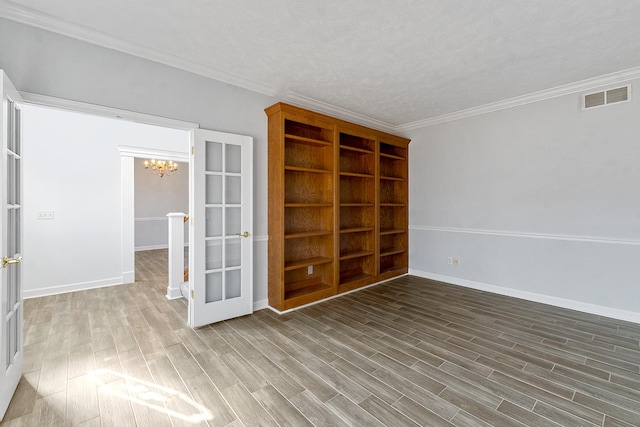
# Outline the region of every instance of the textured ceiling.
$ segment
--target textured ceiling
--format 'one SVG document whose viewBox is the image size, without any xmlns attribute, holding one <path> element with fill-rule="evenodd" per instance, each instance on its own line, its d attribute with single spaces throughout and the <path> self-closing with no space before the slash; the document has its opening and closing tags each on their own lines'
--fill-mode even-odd
<svg viewBox="0 0 640 427">
<path fill-rule="evenodd" d="M 0 0 L 0 15 L 13 19 L 26 16 L 43 28 L 55 22 L 67 34 L 110 47 L 135 53 L 229 82 L 283 98 L 291 95 L 305 97 L 395 126 L 438 116 L 640 66 L 640 2 L 636 0 L 419 0 L 321 0 L 108 0 Z"/>
</svg>

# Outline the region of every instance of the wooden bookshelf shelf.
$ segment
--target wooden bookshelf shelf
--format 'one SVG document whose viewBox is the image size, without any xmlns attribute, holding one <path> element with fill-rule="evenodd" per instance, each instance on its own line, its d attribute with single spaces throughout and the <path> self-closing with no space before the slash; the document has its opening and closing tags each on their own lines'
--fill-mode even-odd
<svg viewBox="0 0 640 427">
<path fill-rule="evenodd" d="M 381 229 L 379 234 L 382 235 L 386 235 L 403 233 L 406 231 L 403 229 Z"/>
<path fill-rule="evenodd" d="M 368 251 L 356 251 L 347 253 L 341 255 L 339 259 L 342 261 L 343 260 L 347 260 L 356 258 L 360 258 L 369 256 L 374 255 L 374 252 Z"/>
<path fill-rule="evenodd" d="M 287 286 L 285 292 L 285 299 L 287 300 L 309 295 L 315 293 L 324 291 L 329 290 L 333 287 L 329 285 L 321 282 L 312 285 L 300 287 L 295 287 L 296 283 L 292 283 L 293 289 Z"/>
<path fill-rule="evenodd" d="M 376 277 L 369 274 L 362 273 L 354 274 L 348 273 L 340 276 L 340 287 L 346 287 L 355 282 L 364 281 L 372 281 Z"/>
<path fill-rule="evenodd" d="M 339 207 L 375 207 L 375 204 L 373 203 L 340 203 Z"/>
<path fill-rule="evenodd" d="M 299 167 L 289 166 L 285 166 L 285 171 L 302 172 L 312 173 L 329 174 L 334 173 L 330 170 L 321 169 L 309 168 Z"/>
<path fill-rule="evenodd" d="M 380 257 L 389 256 L 399 254 L 406 252 L 406 248 L 392 248 L 388 249 L 381 249 L 380 253 Z"/>
<path fill-rule="evenodd" d="M 340 172 L 340 176 L 348 177 L 365 178 L 374 178 L 374 175 L 372 174 L 352 173 L 350 172 Z"/>
<path fill-rule="evenodd" d="M 374 227 L 354 227 L 350 228 L 346 228 L 340 229 L 340 233 L 342 234 L 363 232 L 374 231 Z"/>
<path fill-rule="evenodd" d="M 293 239 L 311 237 L 329 235 L 333 234 L 333 232 L 332 231 L 320 230 L 314 230 L 310 231 L 301 232 L 293 233 L 289 233 L 285 234 L 284 238 L 287 239 Z"/>
<path fill-rule="evenodd" d="M 374 154 L 374 152 L 373 150 L 365 149 L 354 147 L 349 146 L 345 145 L 340 145 L 340 149 L 343 150 L 352 151 L 358 153 L 370 154 Z"/>
<path fill-rule="evenodd" d="M 331 142 L 309 138 L 291 134 L 285 134 L 285 140 L 288 140 L 300 143 L 317 146 L 331 146 L 332 144 Z"/>
<path fill-rule="evenodd" d="M 406 272 L 406 267 L 400 266 L 391 266 L 389 267 L 381 268 L 380 273 L 381 274 L 387 274 L 389 273 L 402 271 L 403 272 L 399 274 L 401 274 Z"/>
<path fill-rule="evenodd" d="M 392 159 L 397 160 L 402 160 L 402 161 L 406 160 L 406 158 L 401 156 L 397 156 L 397 155 L 382 153 L 381 151 L 380 156 L 380 157 Z"/>
<path fill-rule="evenodd" d="M 306 268 L 308 266 L 313 266 L 322 264 L 332 262 L 332 258 L 322 257 L 315 257 L 313 258 L 303 259 L 285 262 L 284 269 L 286 271 L 302 268 Z"/>
<path fill-rule="evenodd" d="M 285 203 L 284 206 L 286 208 L 320 208 L 333 207 L 333 204 L 329 203 Z"/>
</svg>

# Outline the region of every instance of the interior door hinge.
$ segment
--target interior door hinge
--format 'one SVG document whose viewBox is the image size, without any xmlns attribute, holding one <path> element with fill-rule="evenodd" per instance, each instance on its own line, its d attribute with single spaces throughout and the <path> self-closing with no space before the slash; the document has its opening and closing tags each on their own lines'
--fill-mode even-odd
<svg viewBox="0 0 640 427">
<path fill-rule="evenodd" d="M 192 146 L 191 149 L 191 155 L 194 155 L 194 146 Z"/>
<path fill-rule="evenodd" d="M 194 291 L 192 288 L 191 293 L 191 298 L 194 299 Z"/>
</svg>

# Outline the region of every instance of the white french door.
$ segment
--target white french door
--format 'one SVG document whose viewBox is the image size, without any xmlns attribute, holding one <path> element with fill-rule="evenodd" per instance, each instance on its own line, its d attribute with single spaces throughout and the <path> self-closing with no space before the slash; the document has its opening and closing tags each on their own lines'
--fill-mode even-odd
<svg viewBox="0 0 640 427">
<path fill-rule="evenodd" d="M 1 269 L 0 282 L 1 293 L 0 316 L 0 420 L 2 420 L 22 374 L 24 362 L 23 355 L 23 311 L 21 282 L 22 210 L 22 184 L 21 173 L 22 169 L 21 148 L 21 111 L 17 103 L 21 102 L 21 97 L 4 72 L 0 70 L 2 102 L 2 160 L 0 164 L 0 186 L 2 190 L 0 212 Z"/>
<path fill-rule="evenodd" d="M 192 132 L 192 158 L 190 170 L 190 228 L 189 275 L 189 325 L 196 327 L 252 313 L 253 309 L 253 141 L 251 137 L 198 129 Z"/>
</svg>

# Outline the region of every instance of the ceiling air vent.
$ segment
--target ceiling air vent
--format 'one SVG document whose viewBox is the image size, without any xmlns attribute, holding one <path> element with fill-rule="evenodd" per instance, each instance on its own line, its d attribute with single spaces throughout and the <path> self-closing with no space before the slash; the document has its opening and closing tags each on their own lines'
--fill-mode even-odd
<svg viewBox="0 0 640 427">
<path fill-rule="evenodd" d="M 630 85 L 584 95 L 583 100 L 583 109 L 587 109 L 621 102 L 625 102 L 630 100 Z"/>
</svg>

